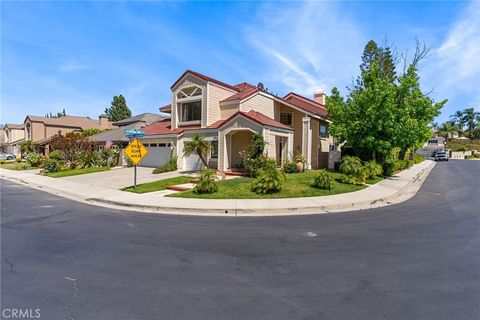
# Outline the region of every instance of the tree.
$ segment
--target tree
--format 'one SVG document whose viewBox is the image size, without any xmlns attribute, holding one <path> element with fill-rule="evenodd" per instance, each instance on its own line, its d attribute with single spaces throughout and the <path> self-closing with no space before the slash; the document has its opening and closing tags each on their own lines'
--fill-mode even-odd
<svg viewBox="0 0 480 320">
<path fill-rule="evenodd" d="M 459 130 L 459 133 L 463 133 L 463 129 L 465 124 L 463 119 L 464 115 L 462 111 L 458 110 L 460 111 L 456 111 L 455 114 L 451 115 L 450 118 L 451 119 L 453 124 L 457 126 Z"/>
<path fill-rule="evenodd" d="M 88 137 L 94 135 L 95 135 L 104 131 L 106 131 L 96 128 L 85 128 L 81 133 L 82 136 L 84 137 Z"/>
<path fill-rule="evenodd" d="M 446 122 L 442 124 L 439 128 L 440 134 L 446 138 L 452 138 L 454 134 L 458 134 L 459 130 L 458 126 L 452 121 L 446 121 Z"/>
<path fill-rule="evenodd" d="M 431 134 L 429 125 L 447 100 L 437 103 L 423 93 L 420 87 L 417 69 L 418 64 L 427 54 L 429 48 L 422 47 L 417 43 L 415 54 L 410 64 L 405 63 L 405 68 L 402 74 L 397 77 L 395 69 L 395 64 L 389 48 L 380 48 L 371 40 L 367 45 L 362 58 L 361 73 L 357 81 L 357 86 L 349 91 L 346 100 L 342 98 L 337 88 L 332 89 L 332 93 L 327 99 L 327 105 L 328 113 L 333 122 L 330 127 L 330 132 L 342 142 L 346 141 L 346 147 L 352 149 L 356 155 L 365 160 L 372 159 L 383 162 L 394 147 L 398 148 L 403 156 L 407 150 L 420 146 Z"/>
<path fill-rule="evenodd" d="M 210 142 L 205 140 L 204 137 L 198 134 L 195 134 L 190 141 L 185 142 L 184 145 L 184 154 L 185 156 L 189 156 L 194 153 L 198 154 L 198 155 L 205 166 L 206 168 L 208 165 L 207 160 L 207 156 L 210 151 L 212 147 L 211 143 Z"/>
<path fill-rule="evenodd" d="M 86 138 L 81 133 L 75 132 L 70 132 L 63 135 L 60 132 L 56 135 L 55 135 L 50 145 L 52 151 L 55 150 L 61 150 L 65 155 L 65 160 L 71 164 L 75 161 L 77 157 L 80 152 L 90 152 L 94 151 L 94 143 Z"/>
<path fill-rule="evenodd" d="M 20 148 L 21 154 L 25 154 L 28 153 L 33 152 L 36 145 L 32 140 L 26 140 L 24 141 L 19 144 Z"/>
<path fill-rule="evenodd" d="M 463 115 L 461 119 L 462 121 L 466 126 L 469 138 L 472 139 L 474 130 L 475 130 L 476 122 L 477 117 L 480 115 L 480 112 L 475 112 L 474 108 L 466 108 L 468 109 L 464 109 L 462 113 Z"/>
<path fill-rule="evenodd" d="M 114 122 L 123 120 L 132 116 L 131 110 L 127 107 L 126 101 L 123 95 L 118 95 L 120 96 L 114 96 L 110 107 L 105 109 L 105 113 L 110 121 Z"/>
</svg>

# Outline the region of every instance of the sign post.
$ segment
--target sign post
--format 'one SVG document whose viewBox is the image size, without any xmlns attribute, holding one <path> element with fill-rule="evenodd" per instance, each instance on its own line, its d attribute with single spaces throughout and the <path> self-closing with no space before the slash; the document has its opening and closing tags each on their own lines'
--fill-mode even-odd
<svg viewBox="0 0 480 320">
<path fill-rule="evenodd" d="M 137 164 L 147 155 L 148 151 L 145 147 L 137 138 L 143 136 L 145 132 L 134 130 L 125 130 L 125 132 L 130 139 L 131 139 L 129 144 L 124 150 L 124 152 L 129 158 L 132 162 L 134 166 L 134 188 L 136 188 L 137 180 Z"/>
</svg>

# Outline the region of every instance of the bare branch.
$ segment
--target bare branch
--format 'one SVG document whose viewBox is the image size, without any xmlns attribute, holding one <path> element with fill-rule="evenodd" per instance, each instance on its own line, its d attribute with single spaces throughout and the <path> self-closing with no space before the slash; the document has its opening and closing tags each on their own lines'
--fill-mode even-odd
<svg viewBox="0 0 480 320">
<path fill-rule="evenodd" d="M 423 42 L 421 42 L 416 36 L 416 44 L 415 53 L 412 62 L 413 65 L 416 66 L 420 63 L 419 62 L 429 57 L 429 53 L 430 49 L 423 40 Z"/>
</svg>

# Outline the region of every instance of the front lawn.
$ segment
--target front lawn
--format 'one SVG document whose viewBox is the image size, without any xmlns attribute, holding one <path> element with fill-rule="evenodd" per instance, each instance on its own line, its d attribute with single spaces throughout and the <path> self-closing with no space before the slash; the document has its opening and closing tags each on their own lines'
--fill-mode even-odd
<svg viewBox="0 0 480 320">
<path fill-rule="evenodd" d="M 32 167 L 26 162 L 10 162 L 6 163 L 0 164 L 0 168 L 12 170 L 20 170 L 37 169 Z"/>
<path fill-rule="evenodd" d="M 56 172 L 46 173 L 46 176 L 57 178 L 86 174 L 98 172 L 106 171 L 111 169 L 111 167 L 89 167 L 91 168 L 75 169 L 67 170 Z"/>
<path fill-rule="evenodd" d="M 156 181 L 148 183 L 138 184 L 135 189 L 131 186 L 121 190 L 136 193 L 145 193 L 164 190 L 169 186 L 182 184 L 189 183 L 193 178 L 189 176 L 180 176 L 178 177 L 170 178 Z"/>
<path fill-rule="evenodd" d="M 261 195 L 255 193 L 251 191 L 251 185 L 254 178 L 240 178 L 221 181 L 218 182 L 219 188 L 218 192 L 210 194 L 195 194 L 192 190 L 171 194 L 166 196 L 189 198 L 218 199 L 259 199 L 278 198 L 309 197 L 320 196 L 337 194 L 361 190 L 367 186 L 364 186 L 344 184 L 340 182 L 341 173 L 331 173 L 335 180 L 333 190 L 325 190 L 316 188 L 312 186 L 313 181 L 317 171 L 313 170 L 309 170 L 302 173 L 287 174 L 287 179 L 280 192 L 271 194 Z"/>
</svg>

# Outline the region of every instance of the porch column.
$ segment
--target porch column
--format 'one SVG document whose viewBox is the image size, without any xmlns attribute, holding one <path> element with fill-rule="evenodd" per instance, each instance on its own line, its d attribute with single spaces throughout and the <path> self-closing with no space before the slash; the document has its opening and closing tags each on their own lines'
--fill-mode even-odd
<svg viewBox="0 0 480 320">
<path fill-rule="evenodd" d="M 312 146 L 312 139 L 311 118 L 307 116 L 302 118 L 302 155 L 305 157 L 306 161 L 306 169 L 311 169 Z"/>
</svg>

